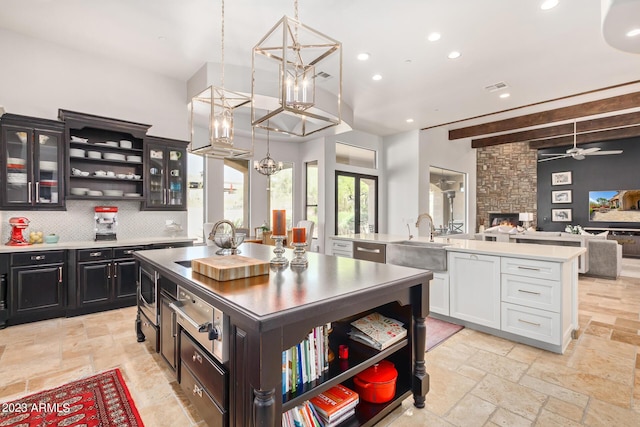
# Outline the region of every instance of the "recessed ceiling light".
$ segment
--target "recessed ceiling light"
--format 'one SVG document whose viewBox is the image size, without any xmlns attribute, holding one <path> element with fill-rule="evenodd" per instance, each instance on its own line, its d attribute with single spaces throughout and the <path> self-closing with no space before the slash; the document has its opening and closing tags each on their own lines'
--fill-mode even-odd
<svg viewBox="0 0 640 427">
<path fill-rule="evenodd" d="M 429 40 L 427 41 L 433 42 L 437 41 L 441 38 L 441 34 L 436 32 L 432 32 L 434 33 L 429 34 L 427 38 Z"/>
<path fill-rule="evenodd" d="M 460 57 L 461 55 L 461 53 L 457 51 L 453 51 L 449 53 L 448 58 L 451 59 L 456 59 Z"/>
<path fill-rule="evenodd" d="M 368 53 L 364 52 L 357 55 L 357 59 L 361 61 L 365 61 L 369 59 L 370 57 L 370 55 Z"/>
<path fill-rule="evenodd" d="M 413 123 L 414 121 L 414 119 L 410 118 L 405 120 L 407 121 L 405 122 L 409 123 Z"/>
<path fill-rule="evenodd" d="M 627 32 L 626 35 L 628 37 L 634 37 L 640 35 L 640 28 L 636 28 Z"/>
<path fill-rule="evenodd" d="M 499 97 L 505 99 L 503 98 L 507 98 L 510 97 L 510 93 L 503 93 L 499 95 Z"/>
<path fill-rule="evenodd" d="M 548 10 L 553 8 L 557 6 L 559 2 L 558 0 L 544 0 L 540 6 L 540 8 L 543 10 Z"/>
<path fill-rule="evenodd" d="M 382 79 L 382 76 L 380 74 L 376 74 L 372 76 L 372 78 L 374 81 L 378 81 Z"/>
</svg>

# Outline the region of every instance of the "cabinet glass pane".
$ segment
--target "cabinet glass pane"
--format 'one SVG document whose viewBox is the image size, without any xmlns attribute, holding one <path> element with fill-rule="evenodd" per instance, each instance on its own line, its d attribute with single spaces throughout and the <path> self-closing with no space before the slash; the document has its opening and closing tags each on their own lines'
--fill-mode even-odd
<svg viewBox="0 0 640 427">
<path fill-rule="evenodd" d="M 184 167 L 186 159 L 184 159 L 181 151 L 177 150 L 168 150 L 169 156 L 168 162 L 169 168 L 169 174 L 168 178 L 169 182 L 169 196 L 167 202 L 170 205 L 182 205 L 185 199 L 183 195 L 184 189 L 182 185 L 183 179 L 185 172 L 185 167 Z"/>
<path fill-rule="evenodd" d="M 164 151 L 160 149 L 151 149 L 149 156 L 149 193 L 148 200 L 151 205 L 156 206 L 163 205 L 166 198 L 166 191 L 164 179 Z"/>
<path fill-rule="evenodd" d="M 31 192 L 29 187 L 30 183 L 28 179 L 29 155 L 28 149 L 30 132 L 11 129 L 5 129 L 6 151 L 6 170 L 5 172 L 7 177 L 6 202 L 10 204 L 15 203 L 30 203 Z"/>
<path fill-rule="evenodd" d="M 58 137 L 54 135 L 36 133 L 37 144 L 35 146 L 38 163 L 34 169 L 36 172 L 36 201 L 39 203 L 57 203 L 59 195 L 58 190 L 60 178 L 58 172 L 60 168 L 58 163 L 60 146 L 60 142 Z"/>
</svg>

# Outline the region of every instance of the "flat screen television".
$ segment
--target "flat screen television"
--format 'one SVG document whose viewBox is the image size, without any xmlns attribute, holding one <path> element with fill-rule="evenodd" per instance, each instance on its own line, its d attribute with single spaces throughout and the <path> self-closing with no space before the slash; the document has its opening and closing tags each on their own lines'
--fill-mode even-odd
<svg viewBox="0 0 640 427">
<path fill-rule="evenodd" d="M 608 191 L 589 191 L 589 207 L 590 221 L 595 222 L 633 222 L 640 223 L 640 190 L 612 190 Z"/>
</svg>

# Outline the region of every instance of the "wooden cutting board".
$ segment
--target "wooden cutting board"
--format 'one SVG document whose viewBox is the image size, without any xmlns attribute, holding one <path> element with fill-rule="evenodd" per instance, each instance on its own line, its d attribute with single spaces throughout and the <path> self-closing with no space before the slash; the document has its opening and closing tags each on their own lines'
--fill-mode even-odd
<svg viewBox="0 0 640 427">
<path fill-rule="evenodd" d="M 236 255 L 224 255 L 191 260 L 192 271 L 202 274 L 218 281 L 225 281 L 249 277 L 269 274 L 270 268 L 269 262 L 252 258 Z"/>
</svg>

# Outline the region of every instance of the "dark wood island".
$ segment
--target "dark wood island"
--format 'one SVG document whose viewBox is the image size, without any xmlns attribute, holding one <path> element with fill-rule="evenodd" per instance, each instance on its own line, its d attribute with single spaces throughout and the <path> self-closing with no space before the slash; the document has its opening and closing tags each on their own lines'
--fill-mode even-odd
<svg viewBox="0 0 640 427">
<path fill-rule="evenodd" d="M 359 403 L 355 415 L 344 421 L 343 426 L 370 426 L 379 421 L 413 393 L 415 407 L 423 407 L 430 384 L 424 361 L 426 341 L 425 319 L 428 314 L 430 271 L 324 255 L 308 252 L 309 267 L 300 271 L 289 267 L 279 270 L 272 268 L 269 275 L 219 282 L 191 271 L 191 260 L 215 255 L 216 247 L 196 247 L 141 251 L 133 253 L 140 263 L 137 328 L 139 341 L 148 341 L 175 370 L 182 388 L 210 426 L 277 426 L 281 424 L 281 414 L 340 382 L 352 387 L 353 376 L 383 359 L 392 360 L 398 371 L 395 397 L 385 404 Z M 339 344 L 349 344 L 348 361 L 335 359 L 321 378 L 292 393 L 282 394 L 282 373 L 283 351 L 302 341 L 314 327 L 331 323 L 333 331 L 329 336 L 329 346 L 337 356 Z M 346 334 L 350 322 L 373 311 L 402 321 L 408 330 L 407 337 L 380 352 L 350 340 Z M 245 244 L 240 247 L 243 256 L 267 261 L 273 257 L 272 247 L 258 244 Z M 291 260 L 292 252 L 284 254 Z"/>
</svg>

